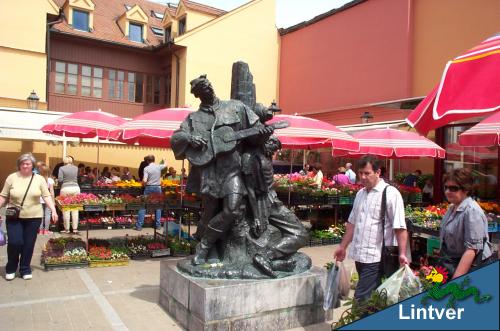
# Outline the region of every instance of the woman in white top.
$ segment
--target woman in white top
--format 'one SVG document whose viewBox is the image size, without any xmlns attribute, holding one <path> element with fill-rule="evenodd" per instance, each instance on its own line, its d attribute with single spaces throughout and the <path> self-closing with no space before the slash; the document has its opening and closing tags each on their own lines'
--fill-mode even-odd
<svg viewBox="0 0 500 331">
<path fill-rule="evenodd" d="M 41 197 L 41 202 L 44 208 L 44 215 L 41 222 L 39 230 L 39 234 L 46 235 L 52 234 L 49 228 L 51 222 L 52 212 L 50 208 L 46 204 Z M 45 164 L 43 164 L 39 167 L 40 175 L 44 177 L 47 183 L 47 186 L 50 193 L 53 204 L 55 204 L 55 198 L 54 188 L 55 182 L 51 175 L 51 171 L 50 167 Z"/>
</svg>

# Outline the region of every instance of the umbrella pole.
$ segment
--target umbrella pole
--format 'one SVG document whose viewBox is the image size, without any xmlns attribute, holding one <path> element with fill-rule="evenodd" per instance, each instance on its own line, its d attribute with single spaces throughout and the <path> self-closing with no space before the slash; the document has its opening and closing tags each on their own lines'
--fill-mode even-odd
<svg viewBox="0 0 500 331">
<path fill-rule="evenodd" d="M 391 159 L 389 161 L 389 180 L 393 180 L 394 161 L 395 160 Z"/>
<path fill-rule="evenodd" d="M 63 139 L 62 144 L 63 142 L 63 160 L 66 157 L 67 153 L 67 142 L 64 130 L 63 132 L 63 136 L 62 134 Z"/>
<path fill-rule="evenodd" d="M 291 195 L 291 179 L 293 167 L 293 149 L 291 149 L 290 158 L 290 171 L 289 175 L 290 175 L 289 179 L 288 192 L 288 204 L 290 207 Z"/>
<path fill-rule="evenodd" d="M 97 167 L 96 165 L 97 169 L 96 180 L 98 180 L 99 176 L 99 165 L 100 151 L 99 136 L 97 136 Z"/>
</svg>

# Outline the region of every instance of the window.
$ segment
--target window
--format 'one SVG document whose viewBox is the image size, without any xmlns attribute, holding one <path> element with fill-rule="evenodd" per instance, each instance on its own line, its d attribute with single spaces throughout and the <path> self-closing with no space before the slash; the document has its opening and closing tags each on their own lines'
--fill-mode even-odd
<svg viewBox="0 0 500 331">
<path fill-rule="evenodd" d="M 139 103 L 143 101 L 143 75 L 141 74 L 137 74 L 136 76 L 135 95 L 135 102 L 139 102 Z"/>
<path fill-rule="evenodd" d="M 108 80 L 109 78 L 108 87 L 108 98 L 113 99 L 115 98 L 116 75 L 116 71 L 110 69 L 108 72 Z"/>
<path fill-rule="evenodd" d="M 154 88 L 153 103 L 155 104 L 159 104 L 160 102 L 160 77 L 154 77 Z"/>
<path fill-rule="evenodd" d="M 159 36 L 160 36 L 160 37 L 164 35 L 164 33 L 163 29 L 158 28 L 154 27 L 151 27 L 151 29 L 154 34 L 154 35 Z"/>
<path fill-rule="evenodd" d="M 170 41 L 171 41 L 171 26 L 169 26 L 165 28 L 164 35 L 164 42 L 166 43 Z"/>
<path fill-rule="evenodd" d="M 83 96 L 101 98 L 102 96 L 102 77 L 103 69 L 89 66 L 85 65 L 82 65 L 81 74 L 82 78 L 81 79 L 81 95 Z"/>
<path fill-rule="evenodd" d="M 55 65 L 56 69 L 55 80 L 55 92 L 58 93 L 65 93 L 65 87 L 66 67 L 66 63 L 56 61 Z"/>
<path fill-rule="evenodd" d="M 85 31 L 89 31 L 89 13 L 84 11 L 73 9 L 73 19 L 72 24 L 74 29 Z"/>
<path fill-rule="evenodd" d="M 179 35 L 181 35 L 185 33 L 186 29 L 186 17 L 185 17 L 180 20 L 179 19 L 178 26 L 178 31 Z"/>
<path fill-rule="evenodd" d="M 148 75 L 146 78 L 146 103 L 151 103 L 153 102 L 152 95 L 153 81 L 153 77 Z"/>
<path fill-rule="evenodd" d="M 134 102 L 135 100 L 135 73 L 128 73 L 128 101 L 130 102 Z"/>
<path fill-rule="evenodd" d="M 130 23 L 129 26 L 129 40 L 139 42 L 143 42 L 143 37 L 142 39 L 143 33 L 143 26 L 139 24 Z"/>
<path fill-rule="evenodd" d="M 123 71 L 118 71 L 110 69 L 108 74 L 109 78 L 108 91 L 108 96 L 111 100 L 112 99 L 122 100 L 124 96 L 124 85 L 125 75 Z"/>
<path fill-rule="evenodd" d="M 97 98 L 101 98 L 102 96 L 102 87 L 103 69 L 101 68 L 95 68 L 94 66 L 93 71 L 93 96 Z"/>
<path fill-rule="evenodd" d="M 92 71 L 92 67 L 83 65 L 82 68 L 81 95 L 84 96 L 91 96 L 91 89 Z"/>
<path fill-rule="evenodd" d="M 76 95 L 77 93 L 78 70 L 78 65 L 76 64 L 68 64 L 67 67 L 67 87 L 66 92 L 67 94 Z"/>
</svg>

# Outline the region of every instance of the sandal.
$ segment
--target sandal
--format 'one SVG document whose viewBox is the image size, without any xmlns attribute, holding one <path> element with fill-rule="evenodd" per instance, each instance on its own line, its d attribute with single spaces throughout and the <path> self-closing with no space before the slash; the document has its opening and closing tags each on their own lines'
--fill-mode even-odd
<svg viewBox="0 0 500 331">
<path fill-rule="evenodd" d="M 71 232 L 68 230 L 61 230 L 60 232 L 63 233 L 68 234 Z"/>
</svg>

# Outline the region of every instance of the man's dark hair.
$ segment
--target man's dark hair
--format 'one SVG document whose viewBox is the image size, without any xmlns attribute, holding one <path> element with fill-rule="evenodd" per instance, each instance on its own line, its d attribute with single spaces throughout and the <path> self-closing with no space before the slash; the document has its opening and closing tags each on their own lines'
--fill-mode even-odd
<svg viewBox="0 0 500 331">
<path fill-rule="evenodd" d="M 313 168 L 317 170 L 318 171 L 322 170 L 322 166 L 321 163 L 317 162 L 319 163 L 315 163 L 313 166 Z"/>
<path fill-rule="evenodd" d="M 419 177 L 422 173 L 422 171 L 421 170 L 417 170 L 414 172 L 418 174 Z"/>
<path fill-rule="evenodd" d="M 375 172 L 380 169 L 381 169 L 381 163 L 379 159 L 372 155 L 364 155 L 358 162 L 358 169 L 364 168 L 365 167 L 369 164 L 371 164 L 373 171 Z"/>
<path fill-rule="evenodd" d="M 78 166 L 78 168 L 85 168 L 85 165 L 83 163 L 79 163 Z"/>
<path fill-rule="evenodd" d="M 149 164 L 155 162 L 155 156 L 153 155 L 149 155 L 148 158 L 147 163 Z"/>
</svg>

